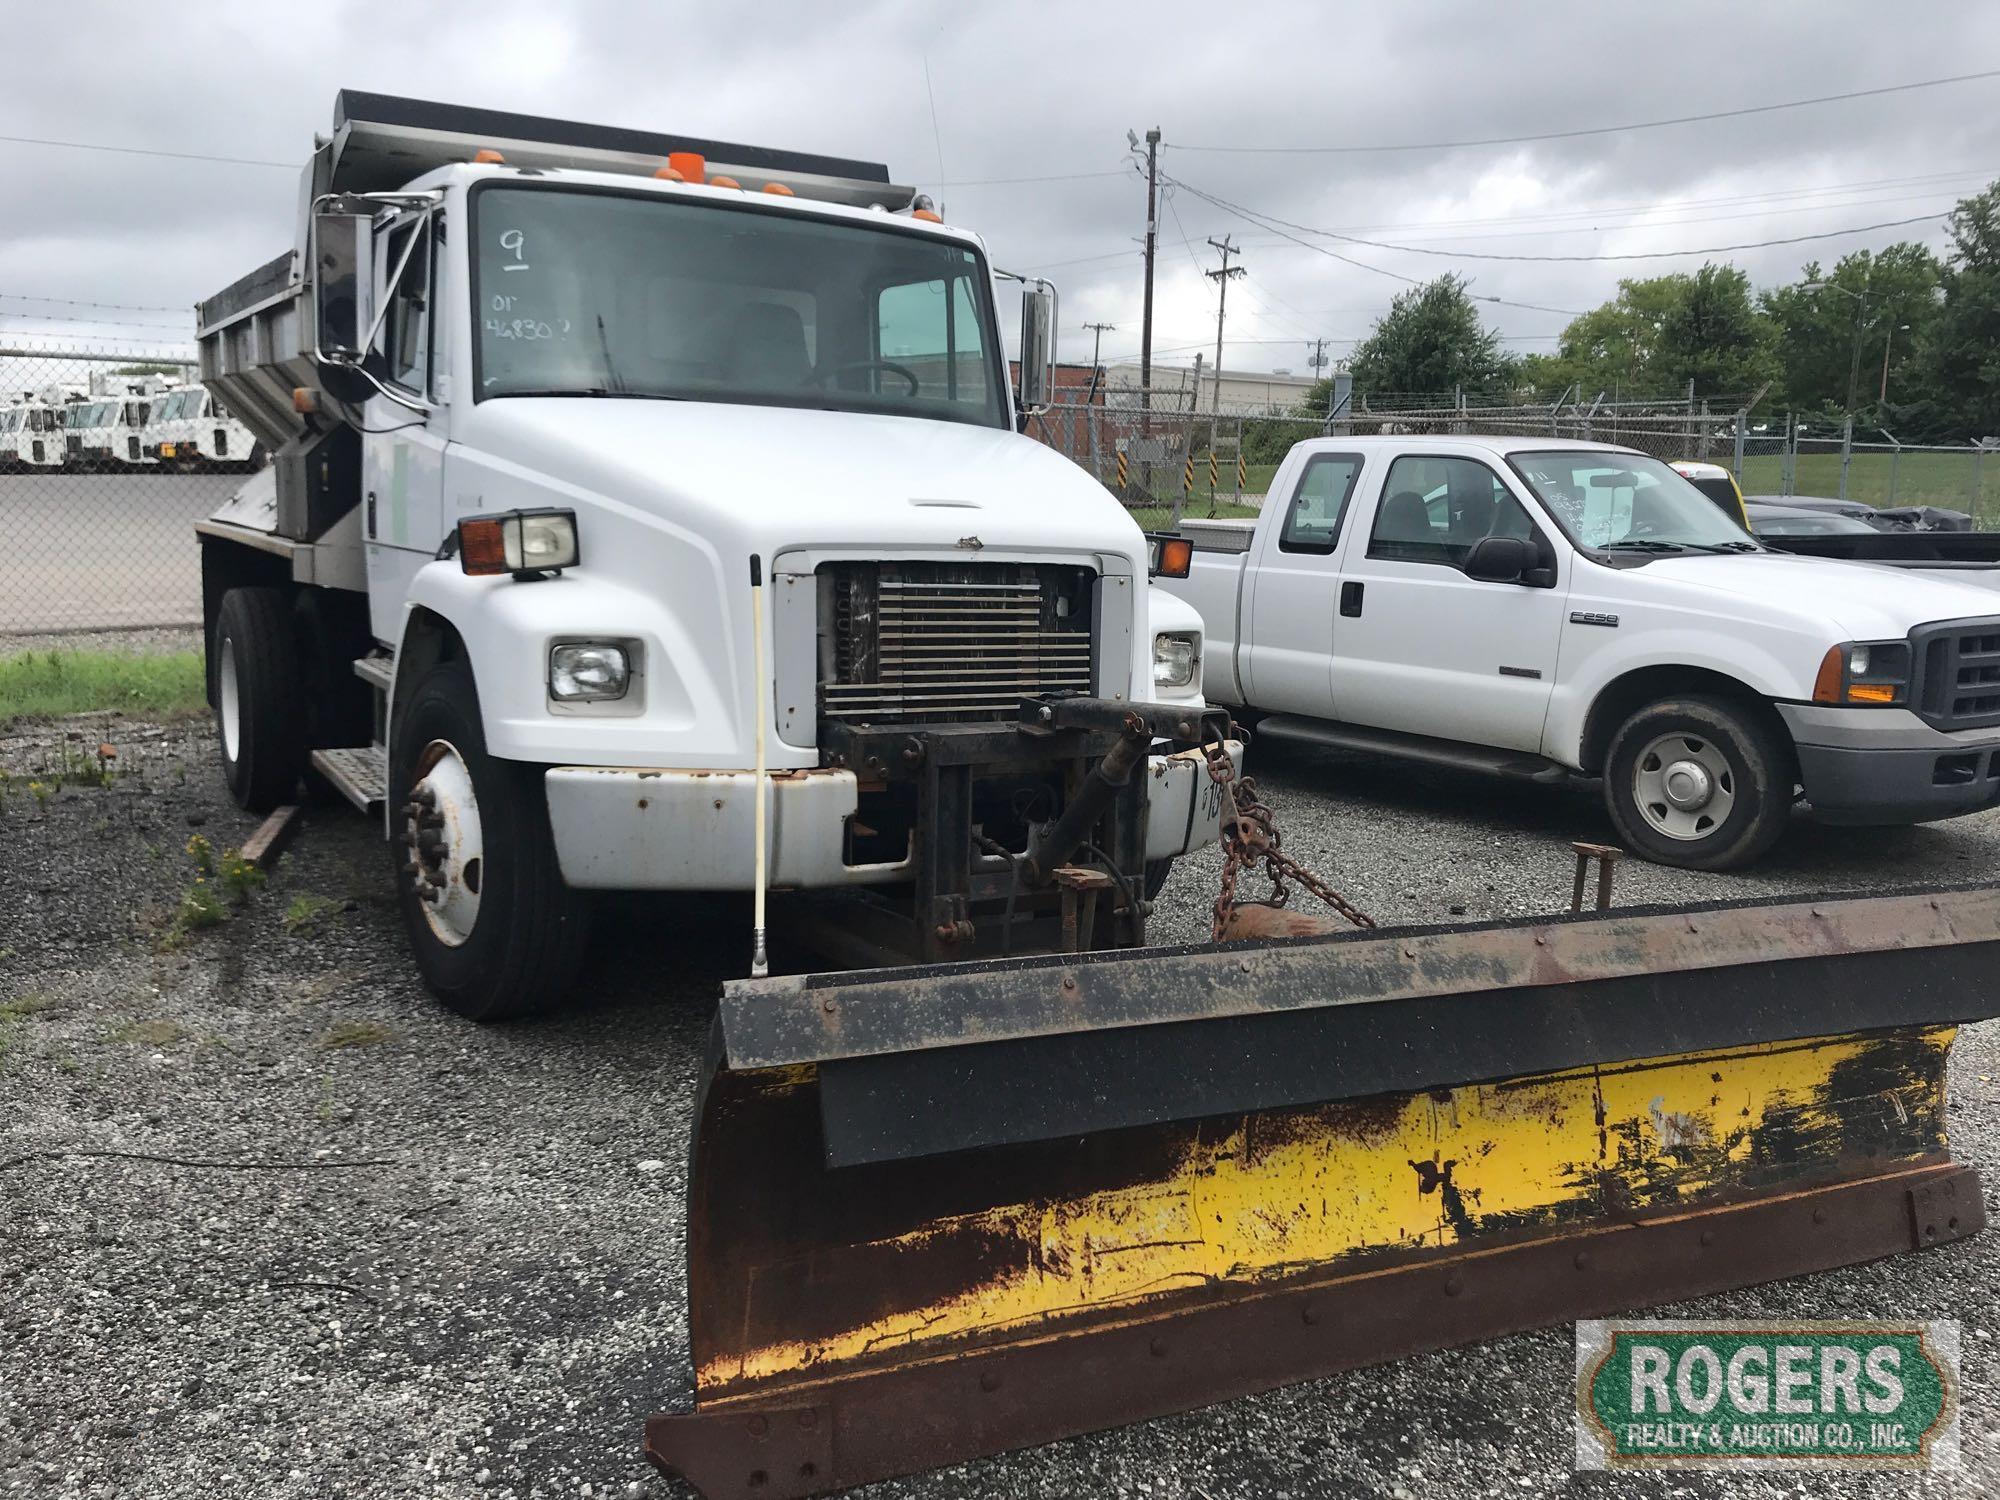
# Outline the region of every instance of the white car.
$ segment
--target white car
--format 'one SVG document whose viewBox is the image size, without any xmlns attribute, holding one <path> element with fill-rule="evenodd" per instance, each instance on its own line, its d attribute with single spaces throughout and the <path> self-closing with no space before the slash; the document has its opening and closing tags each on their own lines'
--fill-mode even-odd
<svg viewBox="0 0 2000 1500">
<path fill-rule="evenodd" d="M 1771 551 L 1659 459 L 1605 445 L 1526 437 L 1321 438 L 1296 445 L 1281 467 L 1259 520 L 1186 527 L 1196 546 L 1181 592 L 1207 624 L 1203 682 L 1210 698 L 1264 714 L 1259 733 L 1549 780 L 1601 776 L 1611 818 L 1626 846 L 1660 863 L 1712 870 L 1751 863 L 1781 835 L 1799 789 L 1824 821 L 1894 825 L 1952 817 L 2000 805 L 2000 613 L 1993 593 L 1933 574 Z"/>
</svg>

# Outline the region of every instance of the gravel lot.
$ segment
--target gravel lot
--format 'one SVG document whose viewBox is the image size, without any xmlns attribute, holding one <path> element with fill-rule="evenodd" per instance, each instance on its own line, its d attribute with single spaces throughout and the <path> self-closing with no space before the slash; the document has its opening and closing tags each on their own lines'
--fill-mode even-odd
<svg viewBox="0 0 2000 1500">
<path fill-rule="evenodd" d="M 620 912 L 634 939 L 598 957 L 573 1010 L 537 1024 L 480 1031 L 431 1005 L 410 977 L 377 842 L 356 815 L 316 809 L 271 882 L 223 925 L 169 940 L 194 831 L 224 848 L 254 826 L 225 799 L 205 730 L 87 722 L 1 742 L 0 869 L 0 1494 L 142 1497 L 662 1496 L 680 1493 L 639 1459 L 642 1418 L 690 1399 L 680 1247 L 687 1108 L 716 987 L 747 949 L 747 912 L 732 903 L 631 905 Z M 1677 1316 L 1955 1316 L 1965 1325 L 1965 1460 L 1958 1476 L 1574 1476 L 1571 1471 L 1572 1333 L 1559 1329 L 1410 1361 L 878 1488 L 881 1496 L 1134 1496 L 1220 1500 L 1331 1495 L 1977 1494 L 2000 1488 L 1994 1353 L 2000 1233 L 1964 1245 L 1676 1307 Z M 1315 752 L 1271 752 L 1256 768 L 1294 851 L 1380 917 L 1432 922 L 1549 911 L 1567 902 L 1570 838 L 1608 836 L 1590 792 L 1520 787 Z M 1621 901 L 1699 899 L 1799 889 L 1863 889 L 1991 876 L 2000 852 L 2000 814 L 1930 828 L 1860 833 L 1800 825 L 1756 875 L 1722 878 L 1622 867 Z M 2000 1183 L 2000 1025 L 1964 1032 L 1952 1067 L 1954 1150 Z M 1162 896 L 1161 939 L 1199 936 L 1217 869 L 1212 854 L 1183 865 Z M 117 746 L 116 778 L 36 797 L 25 783 L 63 761 L 93 763 L 100 738 Z M 92 1152 L 188 1158 L 196 1167 Z"/>
</svg>

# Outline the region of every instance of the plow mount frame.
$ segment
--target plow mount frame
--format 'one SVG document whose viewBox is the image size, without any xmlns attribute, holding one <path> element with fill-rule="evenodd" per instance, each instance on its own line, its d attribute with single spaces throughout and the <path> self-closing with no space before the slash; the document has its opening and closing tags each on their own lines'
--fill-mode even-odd
<svg viewBox="0 0 2000 1500">
<path fill-rule="evenodd" d="M 1945 1061 L 1956 1024 L 2000 1014 L 2000 887 L 1972 886 L 1887 896 L 1737 903 L 741 981 L 727 984 L 696 1116 L 689 1196 L 689 1296 L 696 1408 L 646 1423 L 647 1456 L 711 1498 L 811 1495 L 1180 1410 L 1405 1355 L 1947 1244 L 1985 1227 L 1979 1179 L 1944 1147 Z"/>
</svg>

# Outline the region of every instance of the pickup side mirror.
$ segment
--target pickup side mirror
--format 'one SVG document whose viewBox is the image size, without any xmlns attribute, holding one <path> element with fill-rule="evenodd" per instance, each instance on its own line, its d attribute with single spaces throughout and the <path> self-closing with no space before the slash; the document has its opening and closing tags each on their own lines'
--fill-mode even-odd
<svg viewBox="0 0 2000 1500">
<path fill-rule="evenodd" d="M 1023 283 L 1022 293 L 1018 404 L 1024 414 L 1036 412 L 1050 403 L 1055 340 L 1055 318 L 1056 300 L 1053 286 L 1046 282 L 1034 281 Z"/>
<path fill-rule="evenodd" d="M 323 364 L 361 365 L 367 353 L 367 343 L 374 326 L 373 223 L 367 215 L 330 211 L 314 214 L 312 250 L 315 294 L 315 358 Z"/>
<path fill-rule="evenodd" d="M 1541 572 L 1536 546 L 1524 539 L 1505 536 L 1488 536 L 1475 543 L 1466 555 L 1462 568 L 1466 575 L 1478 581 L 1501 583 L 1521 583 L 1534 582 L 1527 576 L 1532 572 Z"/>
</svg>

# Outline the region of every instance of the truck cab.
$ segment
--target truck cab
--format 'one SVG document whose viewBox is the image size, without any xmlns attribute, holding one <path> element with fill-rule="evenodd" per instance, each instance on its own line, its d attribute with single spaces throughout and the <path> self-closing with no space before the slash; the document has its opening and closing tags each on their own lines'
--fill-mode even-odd
<svg viewBox="0 0 2000 1500">
<path fill-rule="evenodd" d="M 1193 611 L 1149 587 L 1146 541 L 1122 507 L 1075 465 L 1018 432 L 985 244 L 871 163 L 630 133 L 348 93 L 303 185 L 300 246 L 201 304 L 202 379 L 247 417 L 276 460 L 200 530 L 222 753 L 237 796 L 253 807 L 287 796 L 306 760 L 360 802 L 384 806 L 414 947 L 434 990 L 469 1013 L 500 1013 L 549 992 L 569 964 L 588 889 L 813 892 L 794 929 L 854 960 L 950 957 L 1047 945 L 1067 898 L 1050 865 L 1049 830 L 1085 822 L 1071 849 L 1109 883 L 1099 943 L 1139 942 L 1148 900 L 1172 857 L 1213 834 L 1218 808 L 1200 741 L 1225 754 L 1226 724 L 1203 718 Z M 1046 381 L 1054 293 L 1032 286 L 1023 300 L 1028 371 Z M 308 702 L 265 670 L 282 631 L 281 657 Z"/>
</svg>

